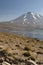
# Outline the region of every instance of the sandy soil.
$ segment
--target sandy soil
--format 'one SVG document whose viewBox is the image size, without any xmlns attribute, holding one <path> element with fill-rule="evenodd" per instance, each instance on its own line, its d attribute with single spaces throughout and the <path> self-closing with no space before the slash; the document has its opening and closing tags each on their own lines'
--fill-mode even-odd
<svg viewBox="0 0 43 65">
<path fill-rule="evenodd" d="M 3 65 L 31 65 L 31 63 L 29 63 L 29 60 L 31 60 L 35 62 L 35 63 L 39 65 L 43 65 L 43 41 L 37 39 L 27 38 L 22 36 L 16 35 L 10 33 L 6 33 L 0 32 L 0 65 L 2 64 Z M 32 63 L 32 65 L 33 65 L 33 64 Z"/>
</svg>

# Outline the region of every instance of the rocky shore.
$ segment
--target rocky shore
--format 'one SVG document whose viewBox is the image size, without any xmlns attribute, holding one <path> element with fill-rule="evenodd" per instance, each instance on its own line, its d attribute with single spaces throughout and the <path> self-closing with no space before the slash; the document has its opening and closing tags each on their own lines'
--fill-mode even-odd
<svg viewBox="0 0 43 65">
<path fill-rule="evenodd" d="M 17 35 L 16 35 L 9 33 L 4 33 L 0 32 L 0 65 L 43 65 L 43 41 L 39 40 L 35 38 L 36 39 L 32 38 L 28 38 Z"/>
</svg>

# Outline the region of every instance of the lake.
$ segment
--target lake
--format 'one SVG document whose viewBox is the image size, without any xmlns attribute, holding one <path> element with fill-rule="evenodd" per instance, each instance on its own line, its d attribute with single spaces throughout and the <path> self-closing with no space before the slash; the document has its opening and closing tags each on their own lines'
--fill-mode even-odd
<svg viewBox="0 0 43 65">
<path fill-rule="evenodd" d="M 41 40 L 43 40 L 43 30 L 38 29 L 40 30 L 37 29 L 33 30 L 21 30 L 23 31 L 19 30 L 12 30 L 4 29 L 0 29 L 1 32 L 4 32 L 2 31 L 7 32 L 17 34 L 28 37 L 33 38 L 37 38 Z"/>
</svg>

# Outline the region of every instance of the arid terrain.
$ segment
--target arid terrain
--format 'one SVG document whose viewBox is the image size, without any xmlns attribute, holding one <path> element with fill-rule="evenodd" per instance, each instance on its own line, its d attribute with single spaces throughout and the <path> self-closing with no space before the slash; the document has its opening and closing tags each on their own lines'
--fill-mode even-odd
<svg viewBox="0 0 43 65">
<path fill-rule="evenodd" d="M 36 39 L 32 38 L 34 39 L 31 38 L 28 38 L 17 35 L 12 34 L 10 33 L 6 33 L 0 32 L 0 65 L 43 65 L 43 41 L 39 40 L 35 38 Z"/>
</svg>

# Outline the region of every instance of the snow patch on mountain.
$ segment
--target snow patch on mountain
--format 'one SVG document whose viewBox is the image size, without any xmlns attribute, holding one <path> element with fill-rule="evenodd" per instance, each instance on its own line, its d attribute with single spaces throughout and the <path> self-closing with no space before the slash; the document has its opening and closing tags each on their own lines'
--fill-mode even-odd
<svg viewBox="0 0 43 65">
<path fill-rule="evenodd" d="M 34 19 L 37 19 L 34 14 L 35 13 L 31 13 Z"/>
<path fill-rule="evenodd" d="M 24 22 L 25 21 L 28 19 L 24 18 Z"/>
<path fill-rule="evenodd" d="M 27 12 L 24 16 L 25 19 L 27 16 Z"/>
<path fill-rule="evenodd" d="M 37 16 L 40 18 L 40 17 L 39 13 Z"/>
<path fill-rule="evenodd" d="M 27 20 L 26 16 L 27 18 L 27 12 L 24 16 L 24 20 L 25 22 Z"/>
</svg>

